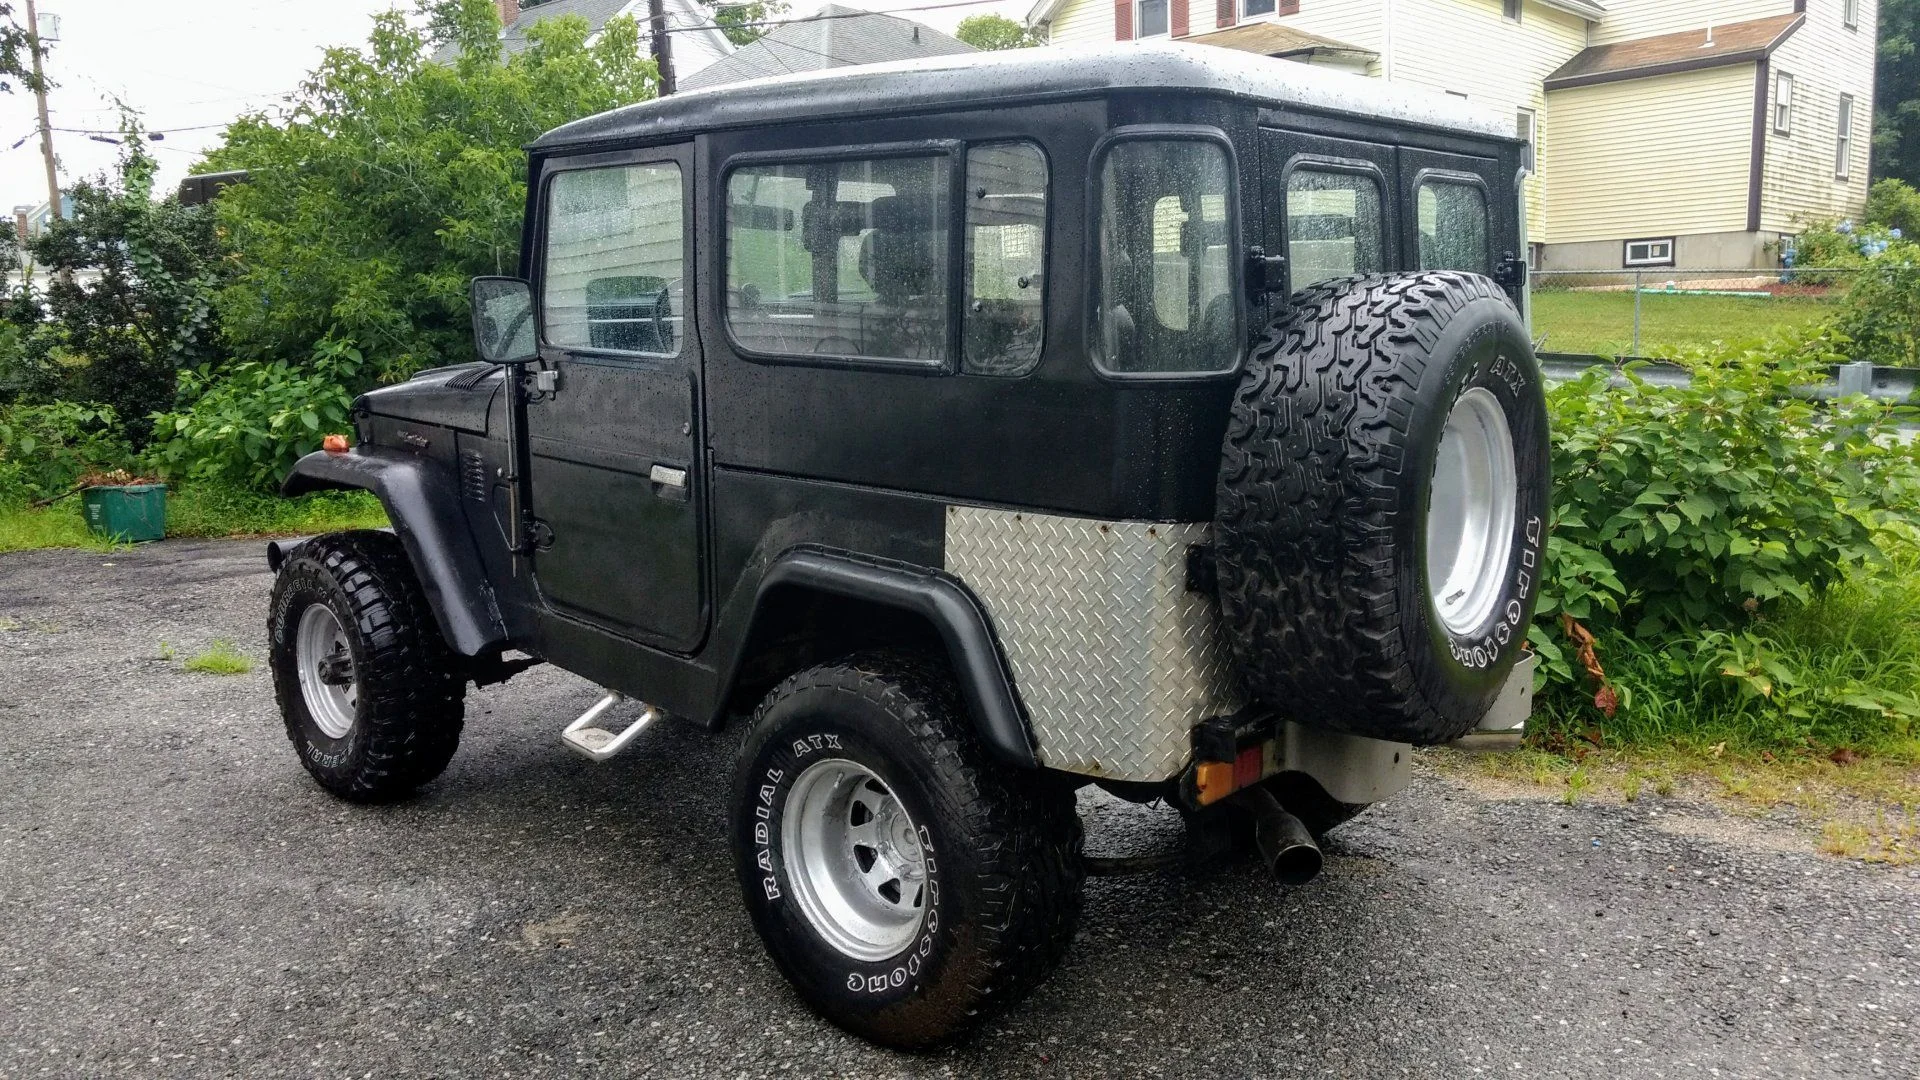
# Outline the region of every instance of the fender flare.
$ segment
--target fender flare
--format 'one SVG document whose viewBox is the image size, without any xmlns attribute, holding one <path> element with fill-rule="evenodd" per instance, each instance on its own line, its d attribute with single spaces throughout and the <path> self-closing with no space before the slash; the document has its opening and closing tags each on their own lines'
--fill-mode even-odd
<svg viewBox="0 0 1920 1080">
<path fill-rule="evenodd" d="M 292 496 L 319 490 L 359 489 L 373 492 L 380 500 L 406 552 L 447 643 L 458 654 L 471 657 L 497 652 L 508 645 L 508 633 L 478 551 L 459 509 L 460 493 L 444 469 L 411 454 L 379 447 L 357 447 L 346 452 L 317 451 L 301 458 L 280 486 L 283 495 Z"/>
<path fill-rule="evenodd" d="M 754 612 L 723 684 L 730 694 L 739 676 L 747 648 L 772 593 L 783 588 L 800 588 L 891 607 L 922 617 L 935 628 L 947 652 L 964 701 L 980 735 L 995 755 L 1013 765 L 1031 769 L 1040 767 L 1030 729 L 1008 665 L 995 636 L 985 607 L 961 581 L 940 571 L 808 545 L 790 549 L 777 558 L 762 577 L 755 596 Z"/>
</svg>

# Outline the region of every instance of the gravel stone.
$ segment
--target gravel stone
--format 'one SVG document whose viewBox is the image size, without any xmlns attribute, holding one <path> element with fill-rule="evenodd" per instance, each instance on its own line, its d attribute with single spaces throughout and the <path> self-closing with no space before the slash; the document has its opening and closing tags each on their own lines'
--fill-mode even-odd
<svg viewBox="0 0 1920 1080">
<path fill-rule="evenodd" d="M 356 807 L 330 799 L 300 770 L 272 706 L 263 635 L 269 579 L 260 542 L 168 542 L 115 553 L 35 552 L 0 557 L 0 1077 L 911 1076 L 1205 1076 L 1920 1077 L 1920 874 L 1827 859 L 1778 841 L 1771 826 L 1657 798 L 1622 807 L 1492 799 L 1422 768 L 1412 788 L 1331 834 L 1325 874 L 1290 892 L 1240 864 L 1213 871 L 1090 880 L 1082 929 L 1061 971 L 1022 1006 L 955 1050 L 915 1057 L 871 1047 L 814 1018 L 769 965 L 742 912 L 723 837 L 725 776 L 738 735 L 663 724 L 621 757 L 597 766 L 559 746 L 558 729 L 597 697 L 589 683 L 547 667 L 471 695 L 464 744 L 443 778 L 400 806 Z M 1091 852 L 1143 852 L 1178 841 L 1172 813 L 1083 793 Z M 257 660 L 246 676 L 189 675 L 179 662 L 221 636 Z"/>
</svg>

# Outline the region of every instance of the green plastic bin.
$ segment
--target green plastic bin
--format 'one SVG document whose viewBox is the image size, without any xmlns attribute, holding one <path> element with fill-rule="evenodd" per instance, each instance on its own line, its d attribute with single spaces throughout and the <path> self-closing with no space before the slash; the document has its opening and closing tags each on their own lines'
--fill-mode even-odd
<svg viewBox="0 0 1920 1080">
<path fill-rule="evenodd" d="M 86 488 L 81 493 L 84 516 L 89 530 L 97 535 L 125 542 L 159 541 L 165 534 L 166 489 L 164 484 L 139 484 L 135 485 L 105 485 Z"/>
</svg>

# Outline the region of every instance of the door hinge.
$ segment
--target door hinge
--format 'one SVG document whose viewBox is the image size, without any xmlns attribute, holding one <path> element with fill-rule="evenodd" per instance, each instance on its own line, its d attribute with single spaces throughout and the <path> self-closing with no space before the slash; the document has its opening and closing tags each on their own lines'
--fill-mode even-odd
<svg viewBox="0 0 1920 1080">
<path fill-rule="evenodd" d="M 560 386 L 560 371 L 556 368 L 543 368 L 534 373 L 534 389 L 539 393 L 549 395 L 556 393 Z"/>
<path fill-rule="evenodd" d="M 1256 299 L 1272 293 L 1282 292 L 1286 289 L 1287 267 L 1288 261 L 1285 256 L 1268 255 L 1262 246 L 1254 246 L 1248 250 L 1246 262 L 1246 281 L 1249 295 Z"/>
<path fill-rule="evenodd" d="M 1492 276 L 1496 283 L 1507 288 L 1519 288 L 1527 282 L 1528 268 L 1525 260 L 1516 256 L 1513 252 L 1505 252 L 1497 262 Z"/>
</svg>

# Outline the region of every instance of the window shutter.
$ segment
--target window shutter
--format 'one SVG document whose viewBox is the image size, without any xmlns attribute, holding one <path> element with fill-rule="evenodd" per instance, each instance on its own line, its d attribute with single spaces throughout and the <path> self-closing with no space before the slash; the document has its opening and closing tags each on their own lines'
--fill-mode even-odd
<svg viewBox="0 0 1920 1080">
<path fill-rule="evenodd" d="M 1189 0 L 1171 0 L 1170 11 L 1170 35 L 1176 39 L 1189 35 Z"/>
<path fill-rule="evenodd" d="M 1298 14 L 1300 9 L 1300 0 L 1278 0 L 1276 14 L 1282 16 Z"/>
<path fill-rule="evenodd" d="M 1237 8 L 1237 0 L 1217 0 L 1216 19 L 1218 28 L 1225 28 L 1233 26 L 1236 22 Z"/>
<path fill-rule="evenodd" d="M 1114 0 L 1115 40 L 1122 41 L 1133 40 L 1134 36 L 1132 22 L 1132 0 Z"/>
</svg>

